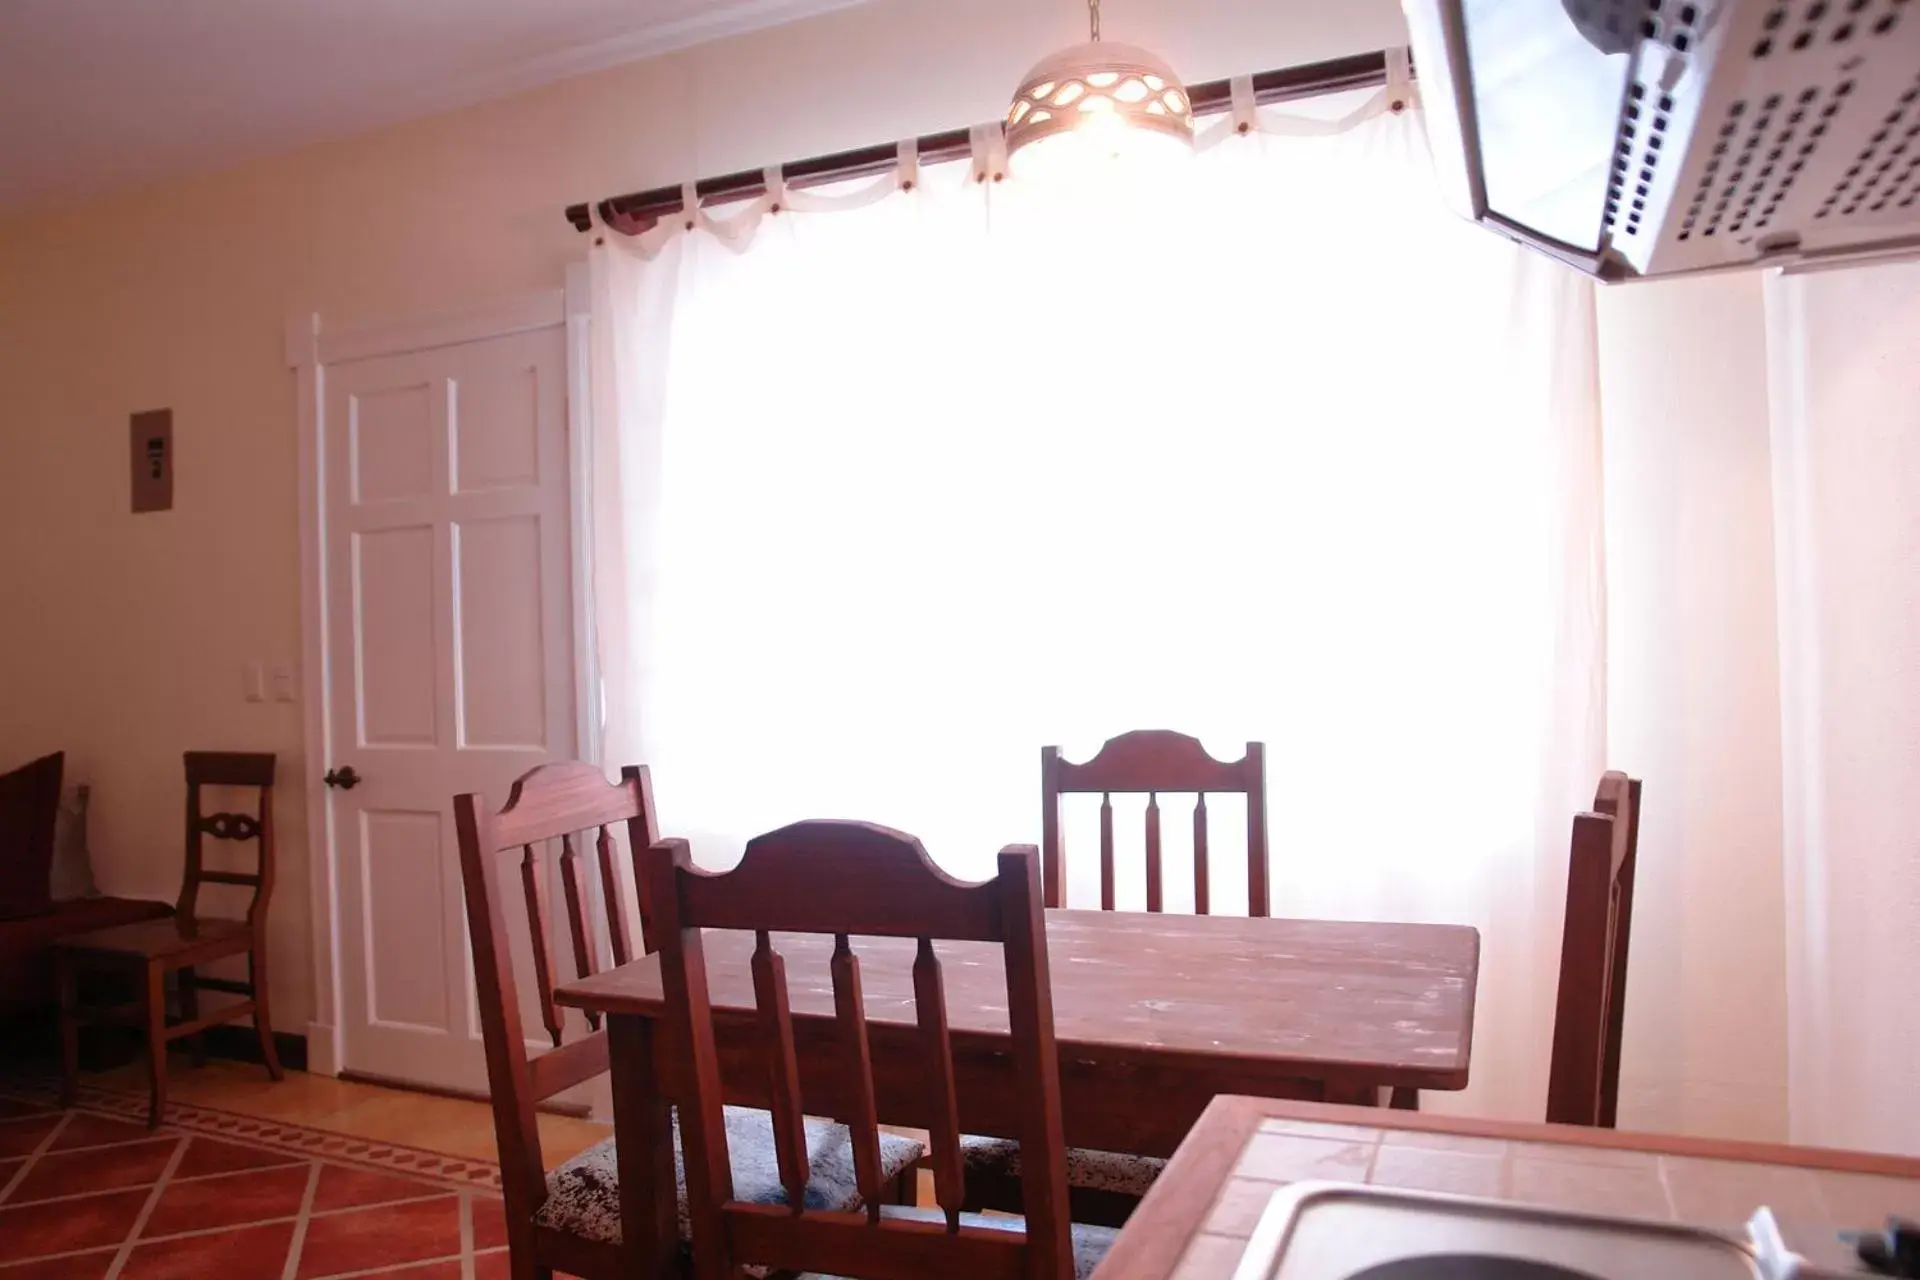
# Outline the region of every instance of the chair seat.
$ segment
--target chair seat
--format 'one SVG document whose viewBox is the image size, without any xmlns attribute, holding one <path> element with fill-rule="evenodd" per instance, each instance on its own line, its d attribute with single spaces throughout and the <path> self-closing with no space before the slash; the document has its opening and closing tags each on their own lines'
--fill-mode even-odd
<svg viewBox="0 0 1920 1280">
<path fill-rule="evenodd" d="M 548 1199 L 535 1216 L 536 1224 L 598 1242 L 619 1245 L 622 1235 L 616 1142 L 609 1138 L 547 1173 Z M 769 1112 L 728 1106 L 723 1113 L 737 1201 L 775 1205 L 785 1202 Z M 810 1173 L 805 1199 L 809 1210 L 851 1210 L 861 1205 L 848 1130 L 840 1124 L 809 1118 L 805 1124 Z M 882 1177 L 891 1180 L 915 1164 L 926 1151 L 921 1141 L 881 1133 L 880 1138 Z M 680 1239 L 690 1239 L 685 1170 L 676 1115 L 673 1138 Z"/>
<path fill-rule="evenodd" d="M 1145 1195 L 1168 1162 L 1159 1158 L 1081 1148 L 1068 1148 L 1065 1154 L 1069 1187 L 1110 1192 L 1138 1198 Z M 1016 1140 L 973 1135 L 962 1137 L 961 1148 L 966 1171 L 971 1174 L 991 1174 L 1012 1178 L 1020 1177 L 1021 1163 L 1019 1144 Z"/>
<path fill-rule="evenodd" d="M 244 921 L 170 916 L 120 925 L 62 938 L 57 945 L 64 949 L 114 954 L 149 959 L 159 958 L 227 943 L 243 949 L 251 939 L 250 926 Z"/>
<path fill-rule="evenodd" d="M 1075 1280 L 1088 1280 L 1117 1239 L 1118 1231 L 1112 1228 L 1075 1223 L 1071 1227 Z M 988 1215 L 963 1213 L 960 1218 L 962 1226 L 1025 1233 L 1025 1221 L 1021 1216 L 1001 1214 Z M 943 1222 L 946 1218 L 938 1210 L 887 1205 L 882 1211 L 883 1218 Z M 841 1280 L 836 1277 L 807 1275 L 803 1280 Z"/>
</svg>

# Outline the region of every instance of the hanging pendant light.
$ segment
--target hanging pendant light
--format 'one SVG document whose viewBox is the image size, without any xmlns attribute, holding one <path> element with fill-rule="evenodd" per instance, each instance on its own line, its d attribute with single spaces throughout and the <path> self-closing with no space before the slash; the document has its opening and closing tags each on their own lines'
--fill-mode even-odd
<svg viewBox="0 0 1920 1280">
<path fill-rule="evenodd" d="M 1077 162 L 1116 159 L 1135 152 L 1190 152 L 1193 144 L 1192 106 L 1178 77 L 1164 60 L 1143 48 L 1101 40 L 1100 0 L 1088 0 L 1091 39 L 1046 58 L 1028 73 L 1015 96 L 1004 122 L 1009 163 L 1018 171 L 1034 165 L 1040 154 L 1070 152 Z"/>
</svg>

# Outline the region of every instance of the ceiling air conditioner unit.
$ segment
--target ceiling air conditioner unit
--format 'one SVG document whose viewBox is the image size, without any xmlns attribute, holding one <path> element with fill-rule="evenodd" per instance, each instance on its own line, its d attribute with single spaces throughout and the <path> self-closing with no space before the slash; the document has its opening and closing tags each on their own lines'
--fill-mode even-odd
<svg viewBox="0 0 1920 1280">
<path fill-rule="evenodd" d="M 1770 265 L 1804 268 L 1920 253 L 1920 0 L 1405 0 L 1436 164 L 1449 202 L 1473 220 L 1610 281 Z"/>
</svg>

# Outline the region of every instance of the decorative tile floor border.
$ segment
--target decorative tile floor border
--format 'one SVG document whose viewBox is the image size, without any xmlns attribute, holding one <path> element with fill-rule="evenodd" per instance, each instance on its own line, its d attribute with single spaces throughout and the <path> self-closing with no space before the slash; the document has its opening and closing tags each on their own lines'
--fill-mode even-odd
<svg viewBox="0 0 1920 1280">
<path fill-rule="evenodd" d="M 505 1220 L 488 1164 L 182 1104 L 155 1130 L 146 1129 L 144 1099 L 100 1087 L 83 1088 L 76 1107 L 63 1109 L 50 1082 L 0 1080 L 0 1280 L 371 1280 L 509 1280 Z"/>
<path fill-rule="evenodd" d="M 313 1127 L 242 1115 L 187 1103 L 169 1102 L 164 1122 L 167 1128 L 369 1169 L 442 1182 L 449 1187 L 499 1193 L 500 1171 L 494 1162 L 451 1156 L 402 1145 L 331 1132 Z M 77 1094 L 77 1109 L 107 1117 L 145 1123 L 149 1104 L 144 1091 L 134 1094 L 82 1083 Z M 58 1110 L 59 1085 L 51 1080 L 0 1080 L 0 1097 Z"/>
</svg>

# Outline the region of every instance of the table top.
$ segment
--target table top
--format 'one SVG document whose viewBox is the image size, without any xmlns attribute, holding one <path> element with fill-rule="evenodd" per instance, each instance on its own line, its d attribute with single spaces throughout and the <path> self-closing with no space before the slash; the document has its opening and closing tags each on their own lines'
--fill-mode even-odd
<svg viewBox="0 0 1920 1280">
<path fill-rule="evenodd" d="M 1491 1121 L 1235 1096 L 1215 1098 L 1123 1230 L 1093 1280 L 1223 1280 L 1231 1276 L 1267 1203 L 1280 1187 L 1294 1181 L 1333 1181 L 1510 1200 L 1550 1208 L 1736 1229 L 1761 1205 L 1772 1207 L 1784 1223 L 1837 1230 L 1879 1227 L 1888 1215 L 1920 1212 L 1920 1160 L 1870 1154 L 1539 1124 Z"/>
<path fill-rule="evenodd" d="M 1065 1055 L 1076 1046 L 1124 1045 L 1183 1055 L 1299 1064 L 1304 1078 L 1351 1073 L 1431 1089 L 1463 1089 L 1468 1081 L 1479 951 L 1478 931 L 1458 926 L 1359 923 L 1063 910 L 1046 913 L 1056 1033 Z M 954 1037 L 1007 1035 L 1004 971 L 998 946 L 940 942 L 950 1023 Z M 657 957 L 565 984 L 554 995 L 559 1004 L 591 1011 L 658 1019 L 664 1012 Z M 868 1021 L 913 1025 L 912 940 L 856 937 Z M 776 934 L 775 946 L 785 957 L 794 1018 L 832 1018 L 834 1007 L 829 965 L 831 937 Z M 705 944 L 711 997 L 717 1010 L 752 1010 L 751 934 L 709 930 Z"/>
</svg>

